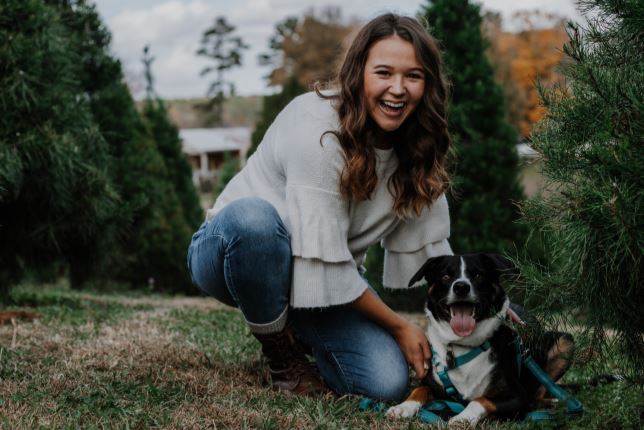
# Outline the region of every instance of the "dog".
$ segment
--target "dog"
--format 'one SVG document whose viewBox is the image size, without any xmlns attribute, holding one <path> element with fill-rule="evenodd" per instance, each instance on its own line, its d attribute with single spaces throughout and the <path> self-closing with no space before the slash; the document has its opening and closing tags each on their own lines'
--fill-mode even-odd
<svg viewBox="0 0 644 430">
<path fill-rule="evenodd" d="M 525 369 L 519 374 L 516 351 L 514 343 L 516 334 L 505 322 L 510 303 L 501 283 L 503 277 L 517 275 L 517 269 L 509 259 L 496 254 L 469 254 L 457 256 L 442 256 L 428 259 L 410 281 L 410 287 L 426 282 L 429 286 L 425 311 L 429 321 L 426 334 L 432 349 L 432 366 L 418 387 L 414 389 L 405 401 L 388 409 L 387 416 L 391 418 L 405 418 L 414 416 L 424 404 L 438 398 L 464 401 L 465 409 L 450 419 L 448 423 L 466 422 L 473 426 L 480 420 L 490 415 L 506 418 L 521 418 L 536 404 L 546 403 L 546 391 L 531 373 Z M 569 367 L 574 344 L 572 337 L 564 332 L 542 332 L 535 321 L 526 325 L 533 326 L 537 334 L 522 340 L 540 367 L 556 382 Z M 471 360 L 454 368 L 456 357 L 467 357 Z M 458 393 L 451 395 L 450 382 Z M 440 377 L 446 373 L 449 377 L 447 383 Z M 516 308 L 518 314 L 523 314 L 522 309 Z"/>
</svg>

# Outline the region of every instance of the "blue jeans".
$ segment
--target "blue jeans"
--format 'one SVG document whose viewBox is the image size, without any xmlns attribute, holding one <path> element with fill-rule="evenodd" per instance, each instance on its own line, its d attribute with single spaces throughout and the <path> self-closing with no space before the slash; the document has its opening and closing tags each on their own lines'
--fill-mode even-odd
<svg viewBox="0 0 644 430">
<path fill-rule="evenodd" d="M 230 203 L 194 234 L 188 252 L 188 266 L 194 283 L 204 292 L 222 302 L 240 308 L 252 332 L 267 333 L 282 330 L 288 318 L 299 340 L 311 347 L 319 370 L 326 383 L 338 394 L 358 394 L 377 399 L 397 401 L 404 397 L 408 386 L 408 365 L 394 338 L 383 328 L 347 305 L 315 309 L 289 309 L 292 257 L 288 232 L 275 208 L 270 203 L 258 198 L 244 198 Z"/>
</svg>

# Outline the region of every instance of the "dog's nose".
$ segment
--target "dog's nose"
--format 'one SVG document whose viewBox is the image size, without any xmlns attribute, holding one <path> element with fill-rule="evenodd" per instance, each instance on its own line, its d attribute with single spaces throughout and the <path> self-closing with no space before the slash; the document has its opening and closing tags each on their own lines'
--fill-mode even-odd
<svg viewBox="0 0 644 430">
<path fill-rule="evenodd" d="M 458 282 L 453 285 L 453 290 L 455 295 L 460 296 L 466 296 L 469 294 L 470 290 L 470 285 L 464 282 Z"/>
</svg>

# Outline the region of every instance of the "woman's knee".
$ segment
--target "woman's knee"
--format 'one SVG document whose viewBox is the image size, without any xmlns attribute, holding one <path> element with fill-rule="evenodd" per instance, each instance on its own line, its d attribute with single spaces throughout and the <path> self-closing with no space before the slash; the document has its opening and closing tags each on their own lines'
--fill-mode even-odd
<svg viewBox="0 0 644 430">
<path fill-rule="evenodd" d="M 358 338 L 351 350 L 329 351 L 320 354 L 316 353 L 316 360 L 321 373 L 325 378 L 330 386 L 339 394 L 356 394 L 384 401 L 398 401 L 403 399 L 408 390 L 409 380 L 409 371 L 405 358 L 393 338 L 380 336 L 378 348 L 372 348 L 373 342 L 361 342 Z"/>
<path fill-rule="evenodd" d="M 408 390 L 409 384 L 409 373 L 408 366 L 400 352 L 400 356 L 392 357 L 388 360 L 380 360 L 379 365 L 375 366 L 374 370 L 368 379 L 361 388 L 362 394 L 370 398 L 386 401 L 399 401 L 403 400 Z"/>
<path fill-rule="evenodd" d="M 405 396 L 408 390 L 409 380 L 408 365 L 403 361 L 396 360 L 392 361 L 386 361 L 375 361 L 369 364 L 367 371 L 355 373 L 347 369 L 339 369 L 328 383 L 338 394 L 357 394 L 373 399 L 384 401 L 401 401 Z"/>
<path fill-rule="evenodd" d="M 279 236 L 288 239 L 288 233 L 277 211 L 272 204 L 265 200 L 258 198 L 243 198 L 234 201 L 225 206 L 217 215 L 221 217 L 221 227 L 230 232 L 234 232 L 234 236 L 242 240 L 247 239 L 255 240 L 274 239 Z"/>
</svg>

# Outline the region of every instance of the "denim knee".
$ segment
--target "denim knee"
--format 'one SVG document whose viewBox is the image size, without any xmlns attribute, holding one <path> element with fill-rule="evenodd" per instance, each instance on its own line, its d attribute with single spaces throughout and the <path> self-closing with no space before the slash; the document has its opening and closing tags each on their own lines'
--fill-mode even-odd
<svg viewBox="0 0 644 430">
<path fill-rule="evenodd" d="M 273 241 L 276 234 L 288 240 L 288 232 L 281 219 L 276 209 L 268 201 L 258 198 L 243 198 L 231 202 L 217 214 L 226 218 L 226 229 L 235 232 L 239 240 L 246 240 L 261 241 L 266 240 Z"/>
<path fill-rule="evenodd" d="M 267 201 L 257 198 L 245 198 L 231 202 L 218 212 L 193 238 L 190 254 L 190 266 L 193 280 L 203 291 L 228 304 L 232 303 L 240 308 L 248 323 L 263 326 L 277 321 L 281 322 L 290 297 L 292 259 L 288 233 L 276 209 Z"/>
<path fill-rule="evenodd" d="M 319 311 L 296 309 L 291 312 L 291 319 L 299 339 L 312 347 L 320 373 L 331 388 L 339 394 L 355 394 L 386 401 L 398 401 L 403 399 L 408 389 L 409 377 L 408 365 L 395 339 L 383 328 L 349 306 L 338 306 Z"/>
<path fill-rule="evenodd" d="M 409 378 L 408 366 L 399 350 L 390 350 L 371 356 L 361 354 L 357 362 L 354 358 L 348 358 L 343 354 L 333 353 L 325 354 L 324 359 L 316 353 L 316 362 L 328 385 L 337 393 L 341 395 L 348 394 L 356 394 L 383 401 L 399 401 L 403 400 L 408 390 Z M 355 357 L 355 353 L 349 355 Z"/>
<path fill-rule="evenodd" d="M 409 368 L 400 350 L 396 348 L 396 350 L 385 351 L 376 358 L 373 363 L 373 368 L 369 379 L 363 382 L 363 386 L 359 387 L 362 394 L 370 398 L 386 401 L 399 401 L 403 400 L 408 391 L 409 383 Z"/>
</svg>

